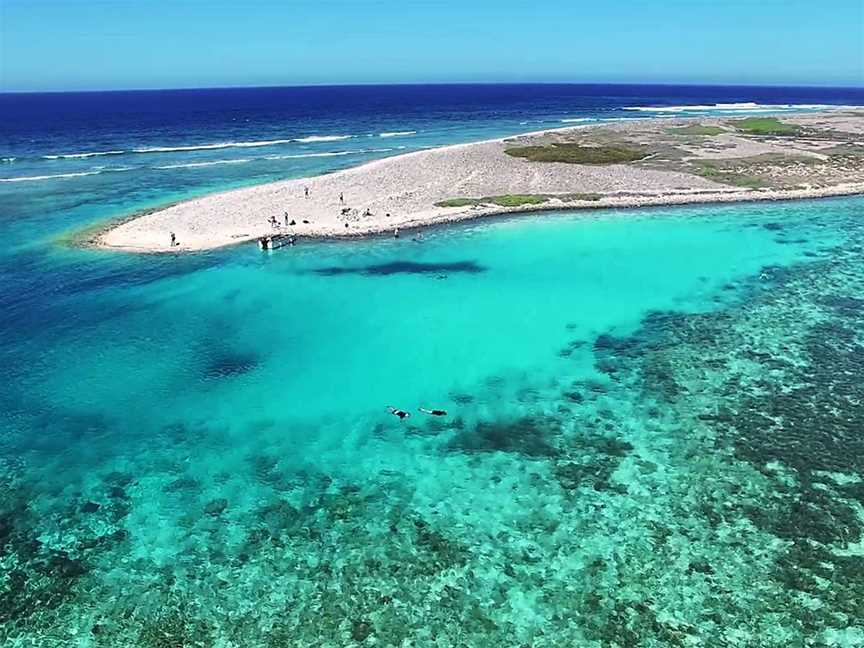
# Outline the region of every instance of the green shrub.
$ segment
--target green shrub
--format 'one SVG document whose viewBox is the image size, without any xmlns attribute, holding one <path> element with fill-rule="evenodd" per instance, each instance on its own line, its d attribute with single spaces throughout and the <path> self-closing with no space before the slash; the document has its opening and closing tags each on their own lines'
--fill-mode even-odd
<svg viewBox="0 0 864 648">
<path fill-rule="evenodd" d="M 526 194 L 522 195 L 518 194 L 508 194 L 506 195 L 491 196 L 478 198 L 456 198 L 448 199 L 434 204 L 439 207 L 457 207 L 472 206 L 484 204 L 494 204 L 500 206 L 509 207 L 533 204 L 540 204 L 547 201 L 549 197 L 542 195 Z"/>
<path fill-rule="evenodd" d="M 512 147 L 505 149 L 505 154 L 538 162 L 558 162 L 578 164 L 611 164 L 632 162 L 645 158 L 648 154 L 641 150 L 619 146 L 585 146 L 573 143 L 557 143 L 547 146 L 534 146 Z"/>
<path fill-rule="evenodd" d="M 795 135 L 800 131 L 799 127 L 794 125 L 785 123 L 774 117 L 750 117 L 730 122 L 730 124 L 743 133 L 754 135 Z"/>
</svg>

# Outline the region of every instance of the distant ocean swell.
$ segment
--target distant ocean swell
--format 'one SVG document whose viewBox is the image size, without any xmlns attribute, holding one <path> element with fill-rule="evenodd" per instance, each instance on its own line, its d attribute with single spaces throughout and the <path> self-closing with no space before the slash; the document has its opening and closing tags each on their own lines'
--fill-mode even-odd
<svg viewBox="0 0 864 648">
<path fill-rule="evenodd" d="M 85 152 L 40 155 L 41 159 L 49 160 L 72 159 L 84 159 L 92 157 L 131 154 L 169 153 L 214 150 L 234 148 L 253 148 L 274 146 L 298 143 L 302 144 L 334 142 L 353 139 L 360 136 L 354 135 L 311 135 L 298 138 L 248 141 L 236 141 L 170 146 L 156 146 L 138 147 L 128 150 L 91 151 Z M 411 136 L 417 134 L 415 130 L 380 132 L 377 137 L 386 138 Z M 14 157 L 1 158 L 3 162 L 10 163 L 16 161 Z M 371 132 L 370 137 L 377 136 Z"/>
<path fill-rule="evenodd" d="M 274 160 L 335 157 L 389 152 L 407 147 L 402 146 L 394 148 L 385 148 L 363 149 L 340 151 L 316 152 L 280 155 L 271 155 L 254 157 L 194 162 L 147 166 L 106 167 L 100 166 L 85 171 L 42 175 L 0 178 L 2 183 L 44 181 L 75 178 L 99 175 L 105 173 L 111 173 L 138 170 L 167 170 L 188 168 L 190 169 L 226 165 L 241 164 L 264 160 Z"/>
</svg>

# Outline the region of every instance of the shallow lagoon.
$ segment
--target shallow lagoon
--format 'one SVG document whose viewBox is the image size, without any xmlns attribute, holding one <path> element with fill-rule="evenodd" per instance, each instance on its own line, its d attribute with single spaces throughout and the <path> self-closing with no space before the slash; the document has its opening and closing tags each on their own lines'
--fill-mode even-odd
<svg viewBox="0 0 864 648">
<path fill-rule="evenodd" d="M 134 257 L 67 248 L 25 249 L 4 260 L 0 533 L 3 537 L 0 636 L 13 645 L 160 646 L 530 645 L 535 646 L 862 646 L 862 380 L 864 277 L 860 198 L 811 202 L 610 212 L 490 221 L 427 231 L 421 241 L 377 239 L 335 244 L 311 243 L 265 255 L 251 246 L 192 256 Z M 425 418 L 417 406 L 445 408 L 446 418 Z M 404 423 L 387 413 L 390 404 L 413 411 Z"/>
</svg>

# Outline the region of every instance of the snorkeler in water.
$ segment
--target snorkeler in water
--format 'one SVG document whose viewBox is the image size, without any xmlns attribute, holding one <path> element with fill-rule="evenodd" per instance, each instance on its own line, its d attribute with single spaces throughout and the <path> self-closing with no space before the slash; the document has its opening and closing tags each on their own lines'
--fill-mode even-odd
<svg viewBox="0 0 864 648">
<path fill-rule="evenodd" d="M 446 410 L 438 409 L 427 409 L 422 407 L 418 409 L 419 411 L 433 416 L 446 416 L 447 414 Z"/>
<path fill-rule="evenodd" d="M 410 417 L 410 413 L 406 411 L 396 408 L 392 406 L 388 406 L 390 413 L 396 416 L 402 420 L 406 419 L 406 418 Z"/>
</svg>

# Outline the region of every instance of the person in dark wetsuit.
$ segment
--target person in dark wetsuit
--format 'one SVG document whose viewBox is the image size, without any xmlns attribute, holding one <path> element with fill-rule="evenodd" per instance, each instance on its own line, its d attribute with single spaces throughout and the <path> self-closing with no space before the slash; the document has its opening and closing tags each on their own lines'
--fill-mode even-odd
<svg viewBox="0 0 864 648">
<path fill-rule="evenodd" d="M 447 416 L 447 411 L 440 409 L 427 409 L 422 407 L 417 409 L 421 412 L 425 413 L 433 416 Z"/>
<path fill-rule="evenodd" d="M 410 413 L 406 411 L 396 408 L 392 406 L 388 406 L 390 413 L 402 420 L 406 419 L 406 418 L 410 417 Z"/>
</svg>

